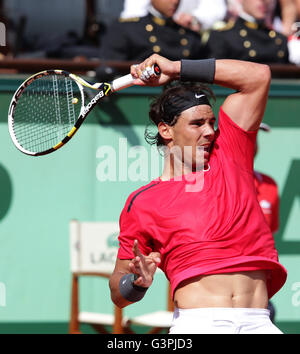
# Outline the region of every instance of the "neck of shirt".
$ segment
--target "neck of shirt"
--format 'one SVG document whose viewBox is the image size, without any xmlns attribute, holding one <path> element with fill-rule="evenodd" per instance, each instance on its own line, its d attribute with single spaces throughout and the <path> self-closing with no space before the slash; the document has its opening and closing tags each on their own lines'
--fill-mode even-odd
<svg viewBox="0 0 300 354">
<path fill-rule="evenodd" d="M 154 16 L 159 18 L 166 19 L 162 14 L 151 5 L 149 8 L 149 13 Z"/>
<path fill-rule="evenodd" d="M 240 17 L 246 21 L 251 22 L 255 22 L 253 23 L 257 22 L 255 18 L 249 14 L 243 11 L 241 11 L 240 15 L 239 13 L 239 17 Z"/>
</svg>

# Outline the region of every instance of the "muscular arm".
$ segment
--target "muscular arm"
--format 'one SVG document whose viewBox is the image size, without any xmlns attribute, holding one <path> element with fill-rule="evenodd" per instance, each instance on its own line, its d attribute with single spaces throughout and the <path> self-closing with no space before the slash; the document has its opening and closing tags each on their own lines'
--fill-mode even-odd
<svg viewBox="0 0 300 354">
<path fill-rule="evenodd" d="M 258 129 L 264 114 L 267 101 L 271 77 L 270 70 L 267 65 L 252 63 L 252 62 L 233 60 L 216 60 L 216 69 L 214 82 L 219 85 L 237 90 L 237 92 L 228 96 L 223 105 L 224 112 L 238 125 L 245 130 L 249 131 Z"/>
<path fill-rule="evenodd" d="M 263 117 L 266 105 L 271 78 L 269 66 L 245 61 L 224 59 L 216 60 L 216 64 L 214 80 L 216 84 L 236 90 L 236 93 L 229 95 L 226 99 L 223 105 L 224 110 L 236 124 L 247 131 L 256 130 L 259 126 Z M 163 85 L 172 80 L 178 79 L 180 75 L 181 61 L 170 61 L 158 55 L 153 55 L 136 67 L 132 67 L 131 73 L 138 79 L 146 66 L 151 66 L 156 63 L 160 66 L 162 73 L 160 78 L 152 78 L 144 80 L 137 79 L 135 84 L 142 85 L 147 85 L 156 86 Z"/>
</svg>

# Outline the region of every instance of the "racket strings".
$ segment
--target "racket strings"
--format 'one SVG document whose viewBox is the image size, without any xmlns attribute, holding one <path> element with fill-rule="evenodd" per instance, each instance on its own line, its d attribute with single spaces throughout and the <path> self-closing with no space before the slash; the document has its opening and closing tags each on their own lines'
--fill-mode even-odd
<svg viewBox="0 0 300 354">
<path fill-rule="evenodd" d="M 71 79 L 62 75 L 53 74 L 46 75 L 32 81 L 25 89 L 19 98 L 14 111 L 14 119 L 13 128 L 15 136 L 19 144 L 25 149 L 32 152 L 39 152 L 48 150 L 59 143 L 70 131 L 74 125 L 80 113 L 81 108 L 83 104 L 80 91 L 78 85 Z"/>
<path fill-rule="evenodd" d="M 75 118 L 77 117 L 75 117 L 74 102 L 73 104 L 74 97 L 72 81 L 66 78 L 65 77 L 65 82 L 67 97 L 67 104 L 68 110 L 69 124 L 72 124 Z"/>
</svg>

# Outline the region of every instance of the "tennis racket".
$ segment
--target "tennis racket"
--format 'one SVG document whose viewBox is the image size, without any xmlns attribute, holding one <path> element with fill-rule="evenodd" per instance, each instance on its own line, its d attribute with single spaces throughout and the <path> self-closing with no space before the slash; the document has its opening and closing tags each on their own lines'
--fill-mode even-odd
<svg viewBox="0 0 300 354">
<path fill-rule="evenodd" d="M 72 138 L 88 115 L 101 99 L 108 96 L 114 92 L 128 87 L 133 85 L 134 79 L 131 74 L 123 76 L 109 83 L 97 83 L 93 84 L 89 83 L 80 77 L 63 70 L 46 70 L 33 75 L 23 82 L 14 94 L 10 104 L 8 115 L 8 125 L 11 138 L 15 146 L 22 152 L 28 155 L 35 156 L 45 155 L 54 152 L 63 146 Z M 160 76 L 160 68 L 156 64 L 147 71 L 148 75 Z M 86 90 L 98 90 L 96 95 L 87 102 Z"/>
</svg>

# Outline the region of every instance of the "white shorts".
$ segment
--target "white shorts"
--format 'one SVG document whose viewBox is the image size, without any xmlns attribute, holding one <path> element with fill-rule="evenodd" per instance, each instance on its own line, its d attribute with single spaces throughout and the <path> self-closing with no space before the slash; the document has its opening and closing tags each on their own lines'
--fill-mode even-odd
<svg viewBox="0 0 300 354">
<path fill-rule="evenodd" d="M 172 334 L 283 334 L 270 320 L 270 311 L 266 309 L 256 308 L 219 308 L 215 308 L 175 309 L 171 326 L 169 333 Z"/>
</svg>

